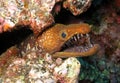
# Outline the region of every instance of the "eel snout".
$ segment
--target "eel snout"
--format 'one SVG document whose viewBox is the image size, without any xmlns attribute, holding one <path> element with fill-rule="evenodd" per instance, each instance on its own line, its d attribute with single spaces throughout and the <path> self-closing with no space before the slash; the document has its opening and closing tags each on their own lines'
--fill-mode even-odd
<svg viewBox="0 0 120 83">
<path fill-rule="evenodd" d="M 97 44 L 93 44 L 91 43 L 89 34 L 88 34 L 91 30 L 90 25 L 83 23 L 79 24 L 72 24 L 68 25 L 58 24 L 54 26 L 42 34 L 42 36 L 38 38 L 38 44 L 47 52 L 51 53 L 53 56 L 54 57 L 60 57 L 64 58 L 69 57 L 76 57 L 89 56 L 94 54 L 98 51 L 99 47 L 99 45 Z"/>
<path fill-rule="evenodd" d="M 78 57 L 89 56 L 95 54 L 98 50 L 100 46 L 97 44 L 95 44 L 91 43 L 89 34 L 76 34 L 73 36 L 65 42 L 61 48 L 61 50 L 60 51 L 53 54 L 53 57 L 60 57 L 64 58 L 69 57 Z"/>
</svg>

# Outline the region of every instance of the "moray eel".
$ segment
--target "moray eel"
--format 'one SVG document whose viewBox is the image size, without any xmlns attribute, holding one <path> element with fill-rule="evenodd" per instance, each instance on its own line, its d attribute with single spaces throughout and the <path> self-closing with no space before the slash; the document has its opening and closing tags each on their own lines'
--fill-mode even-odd
<svg viewBox="0 0 120 83">
<path fill-rule="evenodd" d="M 90 25 L 83 23 L 79 24 L 71 24 L 69 25 L 57 24 L 43 32 L 39 37 L 35 39 L 33 36 L 28 39 L 26 43 L 22 43 L 22 46 L 18 46 L 22 49 L 20 50 L 24 50 L 25 48 L 25 51 L 22 51 L 22 55 L 27 52 L 28 52 L 29 49 L 35 50 L 38 49 L 42 51 L 47 52 L 53 55 L 53 57 L 59 57 L 63 58 L 72 57 L 78 57 L 89 56 L 94 54 L 98 51 L 99 47 L 99 45 L 97 44 L 91 44 L 89 35 L 88 34 L 91 30 Z"/>
</svg>

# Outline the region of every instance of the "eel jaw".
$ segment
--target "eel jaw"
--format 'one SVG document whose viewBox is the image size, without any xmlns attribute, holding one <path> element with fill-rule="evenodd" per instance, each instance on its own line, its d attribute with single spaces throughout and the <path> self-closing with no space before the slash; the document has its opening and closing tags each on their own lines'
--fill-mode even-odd
<svg viewBox="0 0 120 83">
<path fill-rule="evenodd" d="M 53 55 L 53 57 L 57 58 L 58 57 L 64 58 L 71 57 L 81 57 L 90 56 L 94 54 L 98 51 L 100 46 L 97 44 L 93 44 L 90 42 L 90 38 L 88 34 L 75 34 L 75 35 L 70 38 L 70 39 L 65 42 L 61 48 L 62 49 L 58 52 L 55 52 Z"/>
</svg>

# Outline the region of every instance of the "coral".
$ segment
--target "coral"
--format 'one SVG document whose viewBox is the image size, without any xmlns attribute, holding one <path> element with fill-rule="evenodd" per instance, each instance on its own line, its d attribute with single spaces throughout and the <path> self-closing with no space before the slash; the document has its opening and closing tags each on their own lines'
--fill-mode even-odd
<svg viewBox="0 0 120 83">
<path fill-rule="evenodd" d="M 6 0 L 4 1 L 0 0 L 1 4 L 0 2 L 0 10 L 3 12 L 0 12 L 0 18 L 1 22 L 0 29 L 1 32 L 9 30 L 12 28 L 13 28 L 18 25 L 30 25 L 35 34 L 38 34 L 41 30 L 42 32 L 43 27 L 48 26 L 54 22 L 52 15 L 51 16 L 50 12 L 54 6 L 55 2 L 55 0 L 50 0 L 52 1 L 46 0 L 47 1 L 41 0 Z"/>
<path fill-rule="evenodd" d="M 114 52 L 111 58 L 111 60 L 115 62 L 116 63 L 120 63 L 120 48 L 118 48 L 115 50 L 115 54 Z"/>
<path fill-rule="evenodd" d="M 81 63 L 81 70 L 79 79 L 82 80 L 89 80 L 90 83 L 94 82 L 97 83 L 101 82 L 102 83 L 102 82 L 107 83 L 109 82 L 110 78 L 110 70 L 109 72 L 110 68 L 107 68 L 106 62 L 107 63 L 105 59 L 103 59 L 101 60 L 96 57 L 97 56 L 93 56 L 88 60 L 84 59 L 86 58 L 82 59 L 79 59 Z M 97 59 L 97 62 L 96 60 L 92 61 L 94 60 L 89 60 L 92 58 Z"/>
<path fill-rule="evenodd" d="M 13 46 L 14 47 L 9 48 L 6 52 L 1 55 L 0 56 L 0 76 L 3 72 L 5 68 L 6 69 L 11 61 L 16 57 L 19 55 L 17 55 L 18 53 L 18 49 L 17 48 Z M 9 60 L 8 61 L 8 59 L 9 59 Z"/>
<path fill-rule="evenodd" d="M 10 30 L 18 26 L 19 25 L 25 26 L 27 25 L 31 26 L 31 28 L 33 31 L 35 35 L 37 35 L 42 32 L 45 28 L 53 24 L 54 22 L 54 18 L 52 14 L 51 15 L 51 11 L 52 11 L 55 4 L 59 2 L 63 2 L 66 3 L 66 2 L 62 1 L 64 0 L 4 0 L 6 1 L 0 0 L 0 11 L 1 9 L 0 16 L 0 30 L 1 34 L 2 32 Z M 90 4 L 91 0 L 86 1 L 88 2 L 83 1 L 81 2 L 82 1 L 77 1 L 80 4 L 74 4 L 74 6 L 72 8 L 76 9 L 72 12 L 74 14 L 74 12 L 78 12 L 79 13 L 75 13 L 75 15 L 77 15 L 81 13 L 83 12 L 81 11 L 83 11 L 89 7 L 89 2 Z M 69 3 L 70 5 L 71 1 L 74 2 L 74 1 L 75 0 L 71 0 L 70 2 L 67 2 L 68 5 Z M 80 8 L 76 8 L 80 6 Z M 57 10 L 53 11 L 56 12 L 56 11 Z M 76 0 L 75 2 L 76 3 Z"/>
<path fill-rule="evenodd" d="M 9 64 L 8 68 L 4 70 L 5 72 L 0 77 L 0 83 L 11 82 L 9 83 L 14 82 L 22 82 L 39 83 L 43 82 L 41 83 L 58 83 L 56 82 L 63 83 L 76 83 L 77 81 L 77 80 L 79 73 L 80 69 L 80 65 L 79 61 L 75 58 L 72 57 L 67 59 L 63 61 L 55 59 L 52 58 L 48 53 L 46 54 L 42 54 L 37 51 L 34 51 L 29 53 L 23 58 L 17 58 L 13 59 L 13 61 Z M 60 62 L 55 62 L 58 61 Z"/>
<path fill-rule="evenodd" d="M 82 13 L 88 9 L 91 4 L 91 1 L 93 0 L 67 0 L 63 3 L 63 7 L 70 10 L 71 11 L 73 15 L 78 15 Z"/>
</svg>

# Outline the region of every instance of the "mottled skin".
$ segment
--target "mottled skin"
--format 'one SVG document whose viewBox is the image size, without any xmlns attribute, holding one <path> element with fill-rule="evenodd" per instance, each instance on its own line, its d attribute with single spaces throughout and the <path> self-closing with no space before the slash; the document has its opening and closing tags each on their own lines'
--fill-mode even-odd
<svg viewBox="0 0 120 83">
<path fill-rule="evenodd" d="M 54 57 L 61 57 L 66 58 L 64 57 L 69 57 L 73 56 L 74 57 L 85 56 L 89 56 L 95 54 L 99 47 L 99 45 L 95 44 L 97 45 L 95 45 L 90 49 L 86 52 L 59 52 L 64 43 L 72 37 L 73 35 L 78 34 L 86 34 L 90 32 L 90 30 L 91 30 L 89 25 L 84 23 L 80 23 L 82 24 L 71 24 L 69 25 L 57 24 L 51 28 L 44 32 L 43 33 L 42 35 L 38 37 L 37 42 L 38 45 L 47 52 L 51 54 L 53 54 Z"/>
<path fill-rule="evenodd" d="M 90 28 L 88 24 L 75 24 L 67 25 L 67 26 L 62 24 L 58 24 L 54 26 L 43 33 L 42 36 L 38 37 L 38 45 L 48 52 L 51 53 L 55 53 L 53 52 L 59 51 L 59 50 L 64 43 L 68 40 L 69 40 L 69 38 L 73 36 L 75 34 L 82 33 L 80 34 L 85 34 L 90 32 Z M 62 37 L 62 34 L 66 34 L 66 37 Z"/>
</svg>

